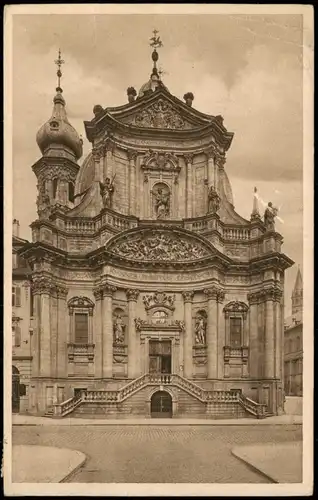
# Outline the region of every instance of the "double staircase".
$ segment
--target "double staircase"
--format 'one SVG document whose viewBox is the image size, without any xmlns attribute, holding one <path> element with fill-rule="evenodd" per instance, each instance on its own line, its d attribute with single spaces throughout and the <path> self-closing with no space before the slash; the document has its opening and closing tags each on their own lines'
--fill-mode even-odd
<svg viewBox="0 0 318 500">
<path fill-rule="evenodd" d="M 212 408 L 220 404 L 240 406 L 246 414 L 252 417 L 260 419 L 269 416 L 266 405 L 258 403 L 243 395 L 240 389 L 226 390 L 207 390 L 192 382 L 176 374 L 145 374 L 117 390 L 86 390 L 82 392 L 80 396 L 75 396 L 59 404 L 54 404 L 46 413 L 47 417 L 62 418 L 74 412 L 77 408 L 94 404 L 102 404 L 111 407 L 115 405 L 120 405 L 129 398 L 148 386 L 157 386 L 162 390 L 169 387 L 175 387 L 183 391 L 201 403 L 204 406 L 206 415 L 213 414 Z"/>
</svg>

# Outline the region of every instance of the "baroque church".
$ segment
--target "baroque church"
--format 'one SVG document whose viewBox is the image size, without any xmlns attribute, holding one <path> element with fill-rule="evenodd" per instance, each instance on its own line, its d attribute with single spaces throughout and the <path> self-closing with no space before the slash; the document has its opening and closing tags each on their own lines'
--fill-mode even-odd
<svg viewBox="0 0 318 500">
<path fill-rule="evenodd" d="M 127 102 L 117 107 L 94 106 L 92 114 L 84 123 L 91 151 L 79 166 L 83 150 L 82 140 L 68 120 L 65 101 L 60 83 L 62 59 L 57 57 L 58 83 L 51 116 L 38 132 L 36 139 L 42 155 L 31 168 L 37 179 L 37 219 L 31 224 L 32 242 L 24 244 L 19 254 L 30 268 L 34 324 L 31 339 L 31 372 L 28 390 L 28 413 L 58 417 L 71 416 L 123 418 L 179 417 L 214 418 L 264 417 L 283 413 L 284 273 L 293 263 L 281 250 L 283 238 L 275 229 L 275 208 L 270 204 L 262 216 L 255 196 L 250 220 L 241 217 L 235 210 L 231 186 L 226 170 L 226 157 L 234 135 L 226 129 L 222 117 L 199 112 L 193 105 L 194 95 L 186 91 L 183 101 L 171 94 L 163 82 L 157 65 L 161 43 L 156 31 L 151 41 L 153 66 L 149 80 L 137 92 L 132 86 L 127 89 Z"/>
</svg>

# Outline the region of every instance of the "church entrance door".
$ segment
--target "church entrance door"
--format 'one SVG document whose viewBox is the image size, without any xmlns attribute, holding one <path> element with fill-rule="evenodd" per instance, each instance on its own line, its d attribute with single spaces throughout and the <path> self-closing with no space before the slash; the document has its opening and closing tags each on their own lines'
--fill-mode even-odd
<svg viewBox="0 0 318 500">
<path fill-rule="evenodd" d="M 151 418 L 172 418 L 172 399 L 169 393 L 162 391 L 157 391 L 152 395 L 151 402 Z"/>
<path fill-rule="evenodd" d="M 156 340 L 149 340 L 149 373 L 171 374 L 171 341 L 169 340 L 160 341 Z"/>
</svg>

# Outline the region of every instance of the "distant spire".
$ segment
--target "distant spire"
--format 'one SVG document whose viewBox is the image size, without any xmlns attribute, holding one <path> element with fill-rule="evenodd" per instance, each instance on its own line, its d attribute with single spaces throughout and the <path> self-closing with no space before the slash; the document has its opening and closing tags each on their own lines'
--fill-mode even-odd
<svg viewBox="0 0 318 500">
<path fill-rule="evenodd" d="M 303 282 L 302 275 L 300 270 L 300 266 L 298 266 L 298 269 L 297 274 L 293 291 L 293 293 L 295 293 L 303 291 Z"/>
<path fill-rule="evenodd" d="M 61 57 L 61 51 L 59 48 L 58 54 L 58 58 L 54 61 L 58 68 L 57 73 L 58 81 L 58 85 L 56 89 L 57 92 L 62 93 L 63 91 L 60 85 L 60 80 L 62 76 L 61 67 L 65 62 Z"/>
<path fill-rule="evenodd" d="M 258 200 L 257 188 L 255 186 L 254 188 L 253 207 L 253 209 L 251 215 L 251 221 L 260 219 L 260 215 L 259 211 Z"/>
<path fill-rule="evenodd" d="M 157 49 L 162 47 L 164 45 L 163 44 L 158 35 L 159 31 L 155 29 L 153 31 L 153 35 L 150 39 L 150 46 L 154 49 L 152 53 L 153 66 L 152 75 L 154 75 L 158 76 L 157 64 L 159 57 L 159 53 L 158 55 Z"/>
<path fill-rule="evenodd" d="M 298 265 L 298 269 L 294 287 L 292 294 L 292 314 L 295 314 L 302 313 L 303 307 L 303 282 L 300 268 Z"/>
</svg>

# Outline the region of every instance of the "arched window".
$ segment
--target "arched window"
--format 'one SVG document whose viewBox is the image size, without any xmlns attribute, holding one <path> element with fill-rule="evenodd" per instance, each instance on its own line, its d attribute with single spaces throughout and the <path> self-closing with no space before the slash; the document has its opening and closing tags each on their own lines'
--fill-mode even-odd
<svg viewBox="0 0 318 500">
<path fill-rule="evenodd" d="M 74 203 L 74 184 L 71 182 L 69 182 L 68 185 L 68 198 L 70 202 Z"/>
<path fill-rule="evenodd" d="M 58 184 L 58 180 L 59 179 L 55 178 L 53 180 L 53 196 L 54 200 L 56 197 Z"/>
<path fill-rule="evenodd" d="M 70 331 L 71 343 L 76 344 L 83 345 L 92 344 L 92 319 L 94 304 L 89 298 L 85 297 L 74 297 L 68 301 L 69 312 L 70 318 Z"/>
<path fill-rule="evenodd" d="M 165 324 L 168 318 L 168 313 L 163 310 L 158 310 L 154 312 L 152 317 L 155 324 Z"/>
<path fill-rule="evenodd" d="M 21 305 L 21 288 L 18 286 L 12 286 L 12 306 L 15 307 L 20 307 Z"/>
</svg>

